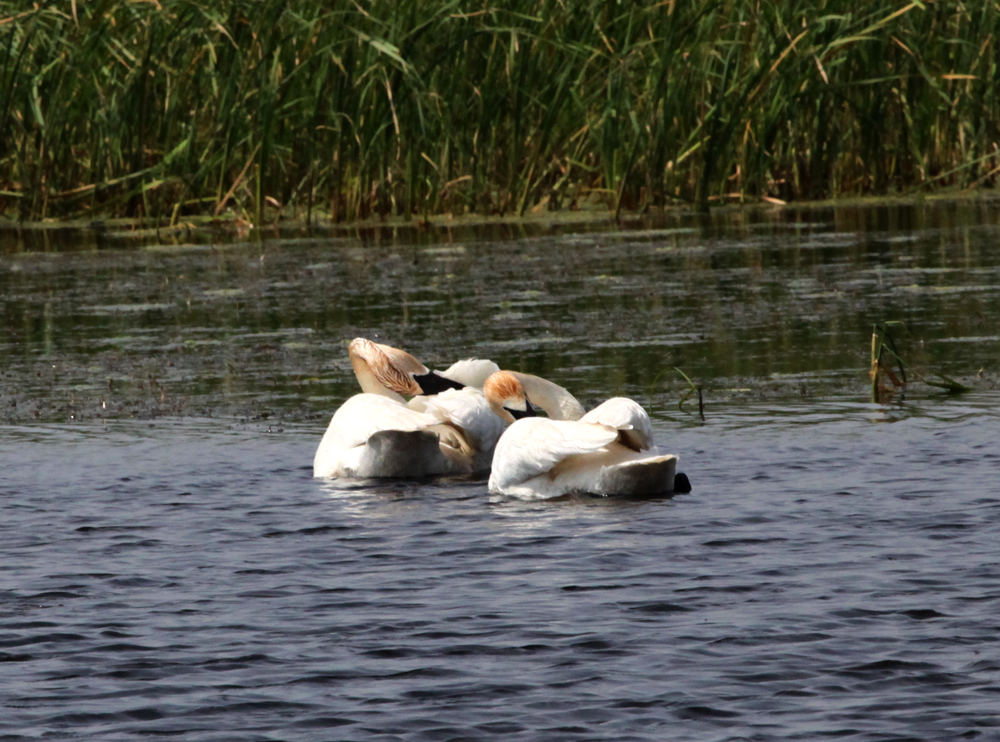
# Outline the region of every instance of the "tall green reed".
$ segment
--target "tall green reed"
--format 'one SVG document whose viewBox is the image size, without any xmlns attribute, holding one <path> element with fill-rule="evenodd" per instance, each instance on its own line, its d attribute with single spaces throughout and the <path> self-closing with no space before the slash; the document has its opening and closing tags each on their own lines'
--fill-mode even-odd
<svg viewBox="0 0 1000 742">
<path fill-rule="evenodd" d="M 994 184 L 1000 171 L 997 48 L 1000 12 L 992 2 L 793 1 L 761 0 L 586 2 L 501 0 L 486 7 L 466 0 L 325 0 L 158 0 L 90 0 L 85 3 L 9 4 L 0 19 L 0 208 L 26 219 L 107 214 L 169 221 L 188 214 L 236 215 L 260 225 L 282 214 L 340 219 L 450 212 L 522 213 L 533 208 L 572 208 L 598 202 L 615 211 L 683 201 L 705 206 L 724 199 L 801 199 Z"/>
</svg>

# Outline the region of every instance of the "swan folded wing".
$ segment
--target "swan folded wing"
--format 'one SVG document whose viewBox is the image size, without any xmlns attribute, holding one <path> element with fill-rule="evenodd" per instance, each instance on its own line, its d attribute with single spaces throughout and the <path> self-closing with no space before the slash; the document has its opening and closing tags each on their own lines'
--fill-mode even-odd
<svg viewBox="0 0 1000 742">
<path fill-rule="evenodd" d="M 461 390 L 450 390 L 434 396 L 424 398 L 423 403 L 426 412 L 438 415 L 463 432 L 475 450 L 488 451 L 493 449 L 504 430 L 503 421 L 492 411 L 488 402 L 482 392 L 475 388 L 467 387 Z"/>
<path fill-rule="evenodd" d="M 563 460 L 574 455 L 590 453 L 601 449 L 618 438 L 618 431 L 609 427 L 574 421 L 555 421 L 543 418 L 525 418 L 512 424 L 500 439 L 494 457 L 490 487 L 502 489 L 550 472 Z"/>
<path fill-rule="evenodd" d="M 405 432 L 415 431 L 442 421 L 438 415 L 412 410 L 400 403 L 380 395 L 364 393 L 351 397 L 336 411 L 327 433 L 334 433 L 342 449 L 364 445 L 374 433 L 384 430 L 395 430 Z"/>
<path fill-rule="evenodd" d="M 643 451 L 650 448 L 652 437 L 652 429 L 648 415 L 642 407 L 632 399 L 621 397 L 615 397 L 606 401 L 583 416 L 580 421 L 607 426 L 619 430 L 619 441 L 627 447 L 635 451 Z"/>
<path fill-rule="evenodd" d="M 437 436 L 440 449 L 447 457 L 462 457 L 471 458 L 477 452 L 464 431 L 450 423 L 441 423 L 426 427 L 425 431 L 433 433 Z"/>
</svg>

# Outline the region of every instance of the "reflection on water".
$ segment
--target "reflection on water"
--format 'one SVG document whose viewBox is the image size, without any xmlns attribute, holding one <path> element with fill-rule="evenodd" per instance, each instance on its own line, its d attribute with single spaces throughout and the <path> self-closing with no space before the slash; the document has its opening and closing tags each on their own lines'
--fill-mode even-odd
<svg viewBox="0 0 1000 742">
<path fill-rule="evenodd" d="M 968 378 L 980 371 L 993 380 L 1000 360 L 995 321 L 1000 314 L 1000 206 L 986 200 L 913 205 L 771 210 L 719 210 L 708 219 L 680 213 L 623 226 L 547 223 L 293 234 L 228 244 L 146 245 L 101 231 L 0 231 L 0 347 L 4 361 L 3 415 L 10 420 L 179 415 L 309 419 L 326 416 L 355 387 L 344 344 L 357 335 L 384 339 L 439 367 L 469 355 L 493 358 L 507 367 L 558 378 L 590 404 L 613 394 L 628 394 L 669 410 L 686 387 L 675 366 L 706 385 L 709 402 L 843 390 L 853 397 L 865 394 L 870 331 L 873 321 L 904 320 L 912 335 L 907 345 L 913 364 Z"/>
</svg>

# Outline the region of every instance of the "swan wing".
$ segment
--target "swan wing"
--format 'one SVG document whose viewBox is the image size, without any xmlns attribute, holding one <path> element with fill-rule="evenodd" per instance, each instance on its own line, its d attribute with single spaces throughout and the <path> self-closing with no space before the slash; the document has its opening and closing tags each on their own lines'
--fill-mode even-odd
<svg viewBox="0 0 1000 742">
<path fill-rule="evenodd" d="M 511 425 L 501 437 L 495 452 L 489 486 L 492 491 L 503 491 L 509 487 L 518 485 L 532 478 L 549 473 L 563 460 L 574 455 L 590 453 L 600 449 L 618 438 L 618 431 L 605 426 L 575 421 L 557 421 L 544 418 L 524 418 Z"/>
<path fill-rule="evenodd" d="M 622 397 L 616 397 L 606 401 L 582 417 L 580 421 L 611 427 L 619 431 L 620 442 L 632 450 L 641 451 L 649 449 L 652 441 L 652 430 L 649 417 L 645 410 L 634 400 Z"/>
<path fill-rule="evenodd" d="M 461 390 L 448 390 L 432 397 L 424 397 L 423 402 L 426 412 L 439 416 L 444 420 L 463 431 L 471 445 L 478 451 L 492 451 L 504 430 L 504 423 L 492 410 L 484 394 L 477 388 L 467 387 Z"/>
<path fill-rule="evenodd" d="M 314 458 L 314 476 L 328 476 L 337 469 L 346 452 L 366 444 L 370 437 L 379 431 L 392 430 L 406 432 L 416 431 L 439 422 L 436 416 L 409 409 L 402 403 L 381 395 L 362 393 L 349 398 L 335 413 L 321 441 Z"/>
</svg>

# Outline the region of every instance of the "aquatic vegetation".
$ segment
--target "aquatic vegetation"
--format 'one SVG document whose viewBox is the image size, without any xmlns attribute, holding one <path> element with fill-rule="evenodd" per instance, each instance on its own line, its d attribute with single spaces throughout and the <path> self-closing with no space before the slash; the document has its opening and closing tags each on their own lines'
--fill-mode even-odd
<svg viewBox="0 0 1000 742">
<path fill-rule="evenodd" d="M 946 375 L 938 373 L 932 374 L 933 378 L 929 378 L 917 368 L 909 367 L 903 360 L 898 350 L 896 340 L 891 330 L 897 328 L 905 332 L 905 325 L 899 320 L 873 324 L 870 373 L 872 401 L 876 403 L 889 403 L 897 392 L 907 388 L 907 367 L 910 371 L 910 377 L 934 387 L 942 389 L 951 394 L 972 391 L 972 387 L 963 384 Z"/>
<path fill-rule="evenodd" d="M 701 420 L 705 420 L 704 410 L 703 389 L 701 385 L 694 382 L 684 371 L 679 368 L 674 368 L 685 380 L 688 386 L 687 390 L 678 403 L 678 409 L 682 409 L 685 402 L 694 394 L 698 397 L 698 413 Z"/>
<path fill-rule="evenodd" d="M 904 364 L 897 351 L 894 338 L 887 328 L 901 323 L 894 321 L 873 325 L 871 344 L 871 365 L 870 370 L 872 401 L 876 403 L 886 403 L 892 400 L 896 392 L 905 388 L 907 382 Z M 898 371 L 898 376 L 893 370 L 893 361 Z"/>
<path fill-rule="evenodd" d="M 481 212 L 502 213 L 594 206 L 618 211 L 674 202 L 810 198 L 943 186 L 992 185 L 1000 171 L 997 48 L 999 14 L 991 2 L 794 2 L 727 0 L 713 3 L 661 2 L 565 4 L 557 0 L 494 3 L 488 8 L 459 0 L 340 3 L 313 3 L 302 0 L 162 0 L 154 3 L 102 0 L 85 3 L 36 5 L 0 18 L 0 210 L 26 220 L 98 214 L 148 218 L 165 224 L 195 213 L 262 224 L 281 217 L 351 219 L 377 215 Z"/>
</svg>

